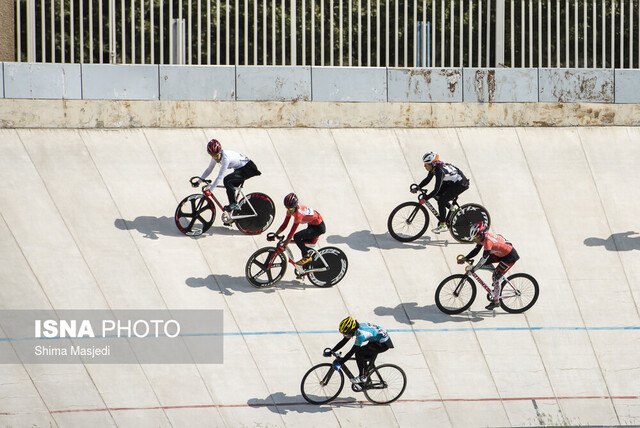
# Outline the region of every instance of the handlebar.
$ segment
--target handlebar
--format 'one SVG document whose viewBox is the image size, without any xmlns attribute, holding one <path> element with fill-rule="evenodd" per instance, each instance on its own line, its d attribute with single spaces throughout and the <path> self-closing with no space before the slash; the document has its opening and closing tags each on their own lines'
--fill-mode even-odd
<svg viewBox="0 0 640 428">
<path fill-rule="evenodd" d="M 190 180 L 189 180 L 192 186 L 192 187 L 196 187 L 201 183 L 205 183 L 205 185 L 208 185 L 212 183 L 212 180 L 204 179 L 199 178 L 201 177 L 195 176 L 193 177 L 191 177 Z"/>
</svg>

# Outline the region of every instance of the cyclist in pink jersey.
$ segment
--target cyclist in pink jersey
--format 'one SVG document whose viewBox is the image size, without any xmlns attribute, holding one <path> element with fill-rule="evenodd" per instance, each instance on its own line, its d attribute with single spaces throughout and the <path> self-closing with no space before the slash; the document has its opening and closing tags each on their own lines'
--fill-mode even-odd
<svg viewBox="0 0 640 428">
<path fill-rule="evenodd" d="M 468 255 L 463 258 L 458 259 L 458 263 L 461 264 L 471 259 L 479 253 L 481 249 L 484 249 L 483 255 L 477 263 L 470 267 L 471 273 L 486 264 L 499 263 L 492 274 L 493 289 L 492 302 L 485 308 L 491 310 L 499 306 L 500 286 L 500 280 L 506 273 L 518 260 L 519 256 L 512 244 L 501 235 L 487 232 L 485 224 L 481 222 L 473 225 L 470 230 L 470 236 L 477 245 Z"/>
<path fill-rule="evenodd" d="M 278 229 L 274 235 L 278 235 L 285 230 L 291 218 L 293 217 L 293 224 L 289 233 L 283 245 L 287 246 L 290 242 L 292 238 L 301 251 L 302 257 L 296 264 L 299 265 L 304 265 L 310 262 L 312 258 L 309 254 L 306 244 L 315 244 L 319 236 L 327 231 L 322 218 L 318 212 L 311 208 L 298 204 L 298 198 L 294 193 L 290 193 L 284 199 L 284 204 L 287 210 L 287 213 L 283 223 Z M 302 223 L 308 225 L 307 228 L 296 233 L 297 227 Z M 269 240 L 274 240 L 276 236 L 272 236 L 271 239 L 267 238 Z"/>
</svg>

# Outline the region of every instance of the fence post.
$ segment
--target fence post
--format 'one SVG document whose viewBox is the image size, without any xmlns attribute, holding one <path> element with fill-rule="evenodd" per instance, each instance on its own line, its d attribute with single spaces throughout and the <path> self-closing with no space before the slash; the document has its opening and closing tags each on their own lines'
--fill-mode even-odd
<svg viewBox="0 0 640 428">
<path fill-rule="evenodd" d="M 496 23 L 495 46 L 496 57 L 495 62 L 495 67 L 499 67 L 504 65 L 505 41 L 505 0 L 496 0 Z"/>
</svg>

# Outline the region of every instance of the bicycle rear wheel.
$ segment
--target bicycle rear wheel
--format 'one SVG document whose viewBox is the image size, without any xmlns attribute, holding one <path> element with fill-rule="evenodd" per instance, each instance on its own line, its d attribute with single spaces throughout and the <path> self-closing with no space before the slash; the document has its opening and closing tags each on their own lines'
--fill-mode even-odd
<svg viewBox="0 0 640 428">
<path fill-rule="evenodd" d="M 308 276 L 311 283 L 318 287 L 330 287 L 336 284 L 342 280 L 346 274 L 348 267 L 348 260 L 345 254 L 340 249 L 333 247 L 320 248 L 319 252 L 327 264 L 327 271 L 308 272 Z M 317 267 L 323 267 L 324 265 L 319 257 L 314 254 L 313 259 L 309 264 L 310 266 L 306 269 L 313 269 Z"/>
<path fill-rule="evenodd" d="M 201 194 L 193 194 L 183 199 L 178 205 L 175 214 L 174 218 L 176 225 L 181 232 L 189 236 L 197 236 L 207 231 L 213 223 L 215 218 L 215 206 L 210 199 Z"/>
<path fill-rule="evenodd" d="M 482 205 L 472 203 L 463 205 L 451 216 L 448 224 L 452 237 L 457 241 L 463 243 L 468 243 L 472 242 L 470 235 L 470 229 L 472 225 L 481 222 L 485 223 L 486 229 L 490 228 L 491 220 L 488 212 Z"/>
<path fill-rule="evenodd" d="M 466 275 L 460 274 L 454 274 L 444 279 L 437 288 L 435 295 L 435 301 L 438 308 L 443 312 L 450 315 L 461 313 L 469 308 L 472 304 L 476 296 L 477 291 L 474 281 Z"/>
<path fill-rule="evenodd" d="M 384 364 L 375 367 L 367 379 L 363 390 L 364 394 L 368 400 L 376 404 L 388 404 L 398 399 L 403 393 L 406 387 L 407 380 L 404 371 L 399 367 L 393 364 Z"/>
<path fill-rule="evenodd" d="M 247 202 L 249 200 L 256 214 L 255 216 L 245 218 L 237 219 L 235 223 L 239 230 L 246 234 L 252 235 L 259 234 L 266 230 L 273 222 L 275 215 L 275 205 L 271 198 L 267 195 L 262 193 L 252 193 L 247 195 L 245 200 L 240 201 L 240 209 L 236 215 L 252 215 L 253 211 Z"/>
<path fill-rule="evenodd" d="M 416 202 L 406 202 L 397 206 L 391 213 L 387 221 L 388 230 L 392 237 L 397 240 L 403 242 L 409 242 L 417 239 L 425 233 L 428 227 L 429 221 L 429 217 L 426 209 L 420 204 Z"/>
<path fill-rule="evenodd" d="M 282 252 L 277 252 L 276 248 L 270 247 L 265 247 L 254 252 L 248 260 L 245 269 L 245 275 L 247 279 L 254 287 L 261 288 L 268 288 L 273 286 L 282 279 L 286 271 L 287 265 L 286 258 Z"/>
<path fill-rule="evenodd" d="M 513 313 L 521 313 L 531 308 L 537 300 L 539 295 L 539 287 L 537 281 L 530 275 L 523 273 L 518 273 L 508 277 L 508 281 L 503 284 L 501 296 L 501 306 L 506 312 Z"/>
<path fill-rule="evenodd" d="M 335 370 L 331 363 L 321 363 L 311 368 L 304 376 L 301 382 L 301 392 L 305 400 L 312 404 L 325 404 L 335 399 L 341 391 L 344 385 L 344 374 L 339 370 Z"/>
</svg>

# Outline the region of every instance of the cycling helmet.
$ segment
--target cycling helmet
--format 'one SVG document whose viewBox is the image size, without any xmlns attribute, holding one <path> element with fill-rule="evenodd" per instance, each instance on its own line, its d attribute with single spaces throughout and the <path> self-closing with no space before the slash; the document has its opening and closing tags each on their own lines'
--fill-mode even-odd
<svg viewBox="0 0 640 428">
<path fill-rule="evenodd" d="M 218 154 L 223 150 L 219 141 L 215 139 L 213 139 L 208 142 L 207 147 L 207 152 L 212 156 L 214 156 Z"/>
<path fill-rule="evenodd" d="M 347 317 L 340 322 L 339 327 L 339 332 L 344 335 L 346 334 L 350 334 L 356 329 L 357 325 L 357 323 L 355 319 L 351 317 Z"/>
<path fill-rule="evenodd" d="M 433 152 L 429 152 L 423 155 L 423 162 L 426 164 L 431 164 L 439 160 L 439 156 L 437 153 Z"/>
<path fill-rule="evenodd" d="M 298 203 L 298 199 L 295 193 L 291 193 L 284 197 L 284 206 L 287 208 L 293 208 L 297 207 Z"/>
<path fill-rule="evenodd" d="M 472 240 L 473 240 L 480 236 L 480 237 L 484 239 L 486 231 L 486 227 L 484 223 L 485 222 L 478 222 L 471 226 L 470 231 L 470 236 Z"/>
</svg>

